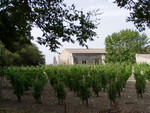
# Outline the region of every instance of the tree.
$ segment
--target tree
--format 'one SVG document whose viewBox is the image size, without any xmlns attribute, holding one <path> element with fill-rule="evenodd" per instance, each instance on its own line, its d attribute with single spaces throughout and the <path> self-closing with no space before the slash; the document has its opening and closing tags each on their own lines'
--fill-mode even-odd
<svg viewBox="0 0 150 113">
<path fill-rule="evenodd" d="M 18 17 L 13 17 L 13 16 L 9 14 L 4 11 L 1 10 L 0 13 L 0 39 L 3 44 L 4 44 L 6 49 L 12 52 L 15 52 L 20 49 L 26 44 L 29 44 L 30 42 L 29 38 L 27 37 L 31 35 L 30 34 L 29 30 L 22 31 L 20 31 L 24 28 L 22 27 L 19 28 L 19 24 L 23 24 L 21 23 L 16 19 Z"/>
<path fill-rule="evenodd" d="M 38 40 L 39 44 L 43 44 L 44 45 L 49 46 L 50 50 L 54 51 L 61 46 L 60 40 L 75 43 L 73 42 L 78 41 L 80 45 L 88 47 L 87 46 L 86 44 L 87 40 L 93 40 L 93 37 L 96 36 L 96 32 L 92 31 L 97 28 L 96 25 L 97 23 L 94 22 L 94 20 L 91 20 L 91 16 L 96 14 L 96 10 L 95 12 L 89 12 L 85 14 L 81 11 L 76 10 L 74 5 L 73 5 L 69 7 L 64 3 L 64 0 L 8 0 L 0 0 L 0 13 L 5 14 L 6 14 L 5 17 L 9 20 L 10 20 L 10 29 L 14 29 L 14 31 L 13 32 L 17 34 L 17 38 L 16 36 L 10 38 L 11 30 L 7 31 L 8 36 L 3 35 L 5 36 L 1 37 L 1 39 L 11 40 L 11 38 L 15 38 L 19 41 L 21 37 L 26 37 L 28 41 L 29 40 L 33 38 L 30 33 L 33 26 L 35 26 L 41 29 L 43 34 L 42 37 L 38 37 Z M 0 19 L 0 24 L 1 24 L 6 28 L 7 28 L 7 24 L 6 25 L 4 24 L 9 22 L 9 21 L 5 22 L 5 23 L 1 20 Z M 76 37 L 76 39 L 71 37 L 74 36 Z M 3 34 L 6 32 L 2 30 Z"/>
<path fill-rule="evenodd" d="M 42 53 L 42 52 L 38 50 L 38 49 L 35 45 L 31 44 L 33 45 L 27 45 L 19 51 L 17 52 L 20 57 L 20 62 L 18 62 L 18 64 L 26 66 L 27 65 L 34 65 L 45 64 L 44 54 L 43 56 Z"/>
<path fill-rule="evenodd" d="M 130 13 L 130 17 L 127 18 L 127 22 L 128 21 L 134 22 L 135 26 L 141 31 L 145 30 L 146 27 L 150 28 L 150 1 L 148 0 L 115 0 L 114 4 L 115 3 L 119 6 L 117 7 L 123 8 L 123 7 L 131 11 Z"/>
<path fill-rule="evenodd" d="M 5 48 L 4 44 L 0 41 L 0 68 L 1 66 L 4 67 L 5 66 L 16 65 L 16 64 L 18 61 L 20 57 L 18 54 L 10 52 L 10 51 Z"/>
<path fill-rule="evenodd" d="M 145 48 L 148 48 L 150 42 L 148 38 L 145 34 L 141 34 L 140 36 L 139 32 L 133 30 L 127 29 L 126 30 L 122 30 L 118 33 L 114 33 L 111 35 L 106 37 L 105 42 L 107 54 L 106 55 L 106 62 L 124 62 L 135 63 L 135 54 L 138 53 L 148 53 L 148 50 Z"/>
<path fill-rule="evenodd" d="M 30 65 L 34 65 L 45 64 L 44 54 L 43 56 L 41 52 L 41 50 L 40 52 L 36 46 L 31 44 L 29 45 L 25 45 L 23 49 L 22 47 L 22 49 L 17 51 L 18 52 L 14 52 L 14 53 L 6 49 L 3 43 L 0 40 L 0 66 L 4 67 L 5 66 L 9 66 L 13 65 L 16 66 L 25 65 L 23 66 Z"/>
</svg>

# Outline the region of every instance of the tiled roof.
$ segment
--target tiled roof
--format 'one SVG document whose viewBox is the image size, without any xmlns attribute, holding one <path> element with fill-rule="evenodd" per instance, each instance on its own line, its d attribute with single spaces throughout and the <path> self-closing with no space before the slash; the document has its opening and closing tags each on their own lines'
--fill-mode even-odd
<svg viewBox="0 0 150 113">
<path fill-rule="evenodd" d="M 69 48 L 71 49 L 64 49 L 70 53 L 106 53 L 105 49 L 93 49 L 95 48 L 89 49 L 73 49 Z"/>
</svg>

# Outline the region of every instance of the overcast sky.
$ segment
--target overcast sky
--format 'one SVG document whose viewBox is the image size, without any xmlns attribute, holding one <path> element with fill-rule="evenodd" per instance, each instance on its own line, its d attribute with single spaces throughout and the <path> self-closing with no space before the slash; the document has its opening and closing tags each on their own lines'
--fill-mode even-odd
<svg viewBox="0 0 150 113">
<path fill-rule="evenodd" d="M 64 0 L 67 5 L 75 4 L 76 8 L 76 9 L 86 11 L 84 12 L 90 11 L 96 9 L 100 9 L 100 13 L 104 13 L 98 17 L 98 18 L 102 19 L 100 21 L 100 25 L 98 25 L 98 29 L 96 31 L 98 35 L 99 38 L 95 38 L 95 40 L 87 43 L 90 49 L 91 48 L 105 48 L 104 42 L 106 37 L 109 35 L 110 35 L 115 32 L 119 32 L 121 30 L 126 29 L 130 29 L 137 30 L 132 22 L 126 22 L 126 18 L 129 16 L 129 12 L 127 10 L 118 8 L 116 5 L 117 4 L 112 3 L 113 0 Z M 46 64 L 52 64 L 53 62 L 53 57 L 55 56 L 57 59 L 58 61 L 58 54 L 56 53 L 52 53 L 49 49 L 44 46 L 38 45 L 36 42 L 36 44 L 43 53 L 45 56 L 46 60 Z M 62 47 L 57 51 L 60 52 L 66 48 L 84 48 L 76 43 L 74 44 L 68 43 L 62 43 L 63 47 Z M 36 28 L 35 27 L 32 31 L 32 35 L 36 37 L 40 36 L 42 35 L 41 31 Z M 145 32 L 150 39 L 150 29 L 147 28 Z M 34 42 L 35 44 L 35 41 Z"/>
</svg>

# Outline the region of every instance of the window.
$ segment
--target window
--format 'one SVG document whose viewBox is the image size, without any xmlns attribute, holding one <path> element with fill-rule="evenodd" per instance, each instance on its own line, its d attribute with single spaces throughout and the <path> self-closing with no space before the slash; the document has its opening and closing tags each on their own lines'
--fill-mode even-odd
<svg viewBox="0 0 150 113">
<path fill-rule="evenodd" d="M 100 64 L 100 59 L 95 59 L 94 62 L 94 64 Z"/>
<path fill-rule="evenodd" d="M 82 60 L 82 64 L 87 64 L 87 61 L 86 60 Z"/>
</svg>

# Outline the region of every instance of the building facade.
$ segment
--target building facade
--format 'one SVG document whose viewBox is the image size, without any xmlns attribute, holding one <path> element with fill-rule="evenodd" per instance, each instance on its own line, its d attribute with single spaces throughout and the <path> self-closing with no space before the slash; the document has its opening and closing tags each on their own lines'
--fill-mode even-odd
<svg viewBox="0 0 150 113">
<path fill-rule="evenodd" d="M 104 64 L 104 61 L 106 53 L 105 49 L 64 49 L 59 56 L 59 64 L 69 64 L 67 65 L 72 64 Z"/>
</svg>

